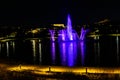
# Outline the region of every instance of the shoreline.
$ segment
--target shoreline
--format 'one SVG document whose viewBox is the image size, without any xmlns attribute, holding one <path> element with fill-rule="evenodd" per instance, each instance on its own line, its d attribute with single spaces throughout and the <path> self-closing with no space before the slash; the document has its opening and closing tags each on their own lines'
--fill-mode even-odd
<svg viewBox="0 0 120 80">
<path fill-rule="evenodd" d="M 20 65 L 22 64 L 17 65 L 13 64 L 8 64 L 0 63 L 0 66 L 1 76 L 7 74 L 8 78 L 8 80 L 10 80 L 9 78 L 13 77 L 11 78 L 13 79 L 22 78 L 22 80 L 25 80 L 29 78 L 34 78 L 31 80 L 39 80 L 43 79 L 46 80 L 48 79 L 55 80 L 53 79 L 58 80 L 56 79 L 65 80 L 63 79 L 70 80 L 75 80 L 73 79 L 80 80 L 84 80 L 82 79 L 89 80 L 94 80 L 92 79 L 99 80 L 107 80 L 105 79 L 115 80 L 113 79 L 119 80 L 120 78 L 120 67 L 114 68 L 106 68 L 96 67 L 98 68 L 94 67 L 69 67 L 55 66 L 46 66 L 38 65 L 40 66 L 32 65 L 26 65 L 24 64 Z M 87 70 L 85 69 L 87 68 Z M 13 76 L 10 76 L 11 75 Z"/>
<path fill-rule="evenodd" d="M 17 62 L 19 63 L 13 62 L 15 61 L 10 61 L 0 60 L 0 67 L 2 67 L 6 68 L 6 70 L 14 71 L 15 70 L 31 70 L 44 71 L 59 72 L 65 72 L 80 73 L 101 73 L 105 74 L 103 73 L 114 74 L 120 74 L 120 67 L 86 67 L 82 66 L 78 67 L 72 67 L 62 66 L 58 66 L 44 65 L 33 65 Z"/>
</svg>

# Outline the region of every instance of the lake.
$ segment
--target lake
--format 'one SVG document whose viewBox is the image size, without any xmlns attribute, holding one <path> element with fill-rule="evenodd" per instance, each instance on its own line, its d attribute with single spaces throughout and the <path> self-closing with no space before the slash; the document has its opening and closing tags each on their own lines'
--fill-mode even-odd
<svg viewBox="0 0 120 80">
<path fill-rule="evenodd" d="M 84 66 L 103 67 L 116 67 L 120 66 L 119 55 L 120 54 L 119 47 L 120 45 L 119 40 L 120 42 L 119 36 L 100 36 L 99 40 L 95 40 L 92 38 L 90 38 L 90 37 L 85 40 L 79 41 L 63 41 L 59 42 L 57 41 L 53 42 L 48 38 L 43 39 L 37 38 L 29 38 L 18 40 L 16 39 L 3 42 L 0 42 L 0 58 L 6 60 L 11 60 L 16 62 L 16 65 L 18 61 L 19 62 L 22 64 L 42 65 L 46 65 L 63 66 L 75 67 L 78 66 Z"/>
</svg>

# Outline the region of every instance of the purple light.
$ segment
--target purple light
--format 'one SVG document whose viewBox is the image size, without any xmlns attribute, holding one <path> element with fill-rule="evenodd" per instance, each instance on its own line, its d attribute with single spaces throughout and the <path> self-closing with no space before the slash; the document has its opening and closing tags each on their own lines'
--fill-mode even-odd
<svg viewBox="0 0 120 80">
<path fill-rule="evenodd" d="M 61 57 L 61 64 L 65 66 L 67 64 L 66 55 L 66 43 L 62 42 L 64 43 L 60 43 L 59 46 L 60 53 Z"/>
<path fill-rule="evenodd" d="M 60 42 L 59 44 L 59 48 L 61 57 L 61 61 L 62 65 L 67 66 L 74 66 L 75 64 L 76 57 L 77 51 L 77 49 L 76 42 Z"/>
<path fill-rule="evenodd" d="M 85 40 L 86 33 L 88 32 L 88 28 L 86 31 L 83 27 L 81 29 L 80 40 Z"/>
<path fill-rule="evenodd" d="M 80 39 L 76 31 L 72 29 L 72 24 L 70 15 L 68 13 L 67 20 L 67 24 L 66 29 L 59 30 L 58 33 L 58 41 L 73 41 L 80 40 L 84 40 L 87 32 L 89 31 L 87 30 L 85 30 L 82 26 L 81 30 Z M 54 37 L 55 33 L 55 30 L 49 30 L 51 36 L 51 40 L 54 41 L 55 41 L 55 35 Z"/>
<path fill-rule="evenodd" d="M 56 43 L 52 42 L 51 53 L 52 53 L 52 57 L 53 65 L 55 62 L 55 50 L 56 52 L 55 48 L 55 44 Z"/>
<path fill-rule="evenodd" d="M 51 36 L 51 40 L 54 41 L 55 41 L 55 35 L 54 37 L 55 33 L 55 30 L 49 30 Z"/>
<path fill-rule="evenodd" d="M 67 55 L 68 53 L 68 66 L 73 66 L 74 64 L 74 54 L 73 50 L 74 52 L 73 47 L 73 43 L 69 43 L 68 46 L 67 51 L 68 51 Z"/>
<path fill-rule="evenodd" d="M 67 17 L 67 24 L 66 29 L 59 30 L 59 34 L 58 39 L 60 41 L 73 41 L 79 39 L 77 34 L 75 30 L 72 29 L 72 24 L 71 19 L 69 14 Z"/>
<path fill-rule="evenodd" d="M 72 25 L 70 15 L 68 15 L 67 20 L 67 32 L 68 38 L 69 40 L 73 40 L 72 27 Z"/>
<path fill-rule="evenodd" d="M 65 41 L 65 30 L 62 30 L 62 40 Z"/>
<path fill-rule="evenodd" d="M 63 30 L 59 30 L 58 40 L 61 41 L 65 41 L 66 39 L 66 30 L 62 29 Z"/>
<path fill-rule="evenodd" d="M 82 41 L 80 42 L 81 52 L 81 59 L 82 65 L 84 65 L 85 55 L 85 49 L 86 51 L 85 46 L 85 45 L 84 41 Z"/>
</svg>

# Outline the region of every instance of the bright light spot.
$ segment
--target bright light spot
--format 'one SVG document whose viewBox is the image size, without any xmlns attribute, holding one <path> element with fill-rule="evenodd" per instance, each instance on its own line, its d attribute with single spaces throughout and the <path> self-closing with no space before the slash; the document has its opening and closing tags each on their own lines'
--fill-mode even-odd
<svg viewBox="0 0 120 80">
<path fill-rule="evenodd" d="M 32 30 L 32 32 L 33 34 L 38 33 L 38 30 Z"/>
<path fill-rule="evenodd" d="M 64 28 L 65 27 L 64 24 L 53 24 L 53 26 L 62 27 Z"/>
</svg>

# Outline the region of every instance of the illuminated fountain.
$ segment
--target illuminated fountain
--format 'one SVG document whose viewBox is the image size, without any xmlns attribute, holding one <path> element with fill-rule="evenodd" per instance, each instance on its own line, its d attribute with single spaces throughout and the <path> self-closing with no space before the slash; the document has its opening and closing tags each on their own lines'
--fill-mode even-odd
<svg viewBox="0 0 120 80">
<path fill-rule="evenodd" d="M 49 30 L 51 37 L 51 41 L 55 41 L 55 30 Z"/>
<path fill-rule="evenodd" d="M 63 29 L 59 31 L 58 40 L 61 41 L 70 41 L 79 40 L 79 38 L 75 30 L 72 29 L 72 24 L 71 20 L 70 15 L 68 15 L 67 20 L 67 24 L 66 29 Z"/>
<path fill-rule="evenodd" d="M 58 31 L 58 41 L 75 41 L 84 40 L 85 38 L 85 36 L 87 32 L 88 31 L 83 28 L 81 28 L 81 31 L 80 38 L 77 33 L 73 28 L 72 30 L 72 24 L 71 19 L 69 14 L 68 13 L 67 20 L 67 24 L 66 28 Z M 55 30 L 49 30 L 51 37 L 51 41 L 55 41 L 55 35 L 54 37 L 55 33 Z"/>
<path fill-rule="evenodd" d="M 80 40 L 84 40 L 87 32 L 88 32 L 88 28 L 86 31 L 83 27 L 81 29 Z"/>
</svg>

